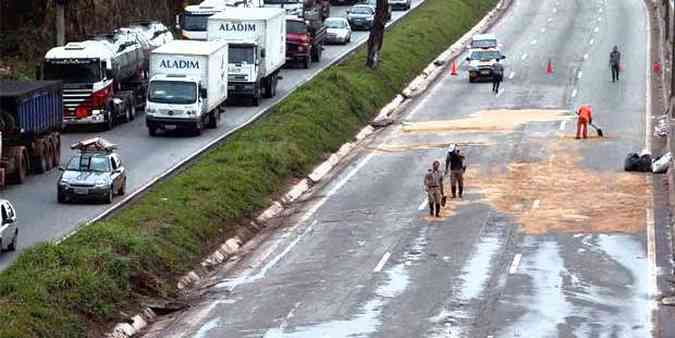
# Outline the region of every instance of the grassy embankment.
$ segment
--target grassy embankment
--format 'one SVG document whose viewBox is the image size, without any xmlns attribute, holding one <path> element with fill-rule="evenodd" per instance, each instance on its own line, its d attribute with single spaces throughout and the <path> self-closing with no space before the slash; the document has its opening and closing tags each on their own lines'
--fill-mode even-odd
<svg viewBox="0 0 675 338">
<path fill-rule="evenodd" d="M 213 244 L 234 234 L 241 220 L 251 216 L 269 204 L 271 195 L 284 189 L 289 179 L 303 176 L 327 154 L 334 151 L 365 125 L 371 116 L 390 100 L 435 57 L 479 20 L 497 0 L 428 0 L 425 4 L 386 34 L 379 67 L 375 72 L 364 67 L 365 50 L 361 50 L 341 64 L 330 68 L 299 89 L 275 108 L 272 113 L 232 136 L 227 142 L 211 150 L 192 166 L 173 177 L 156 185 L 138 201 L 110 219 L 87 227 L 59 245 L 42 244 L 24 252 L 14 264 L 0 275 L 0 337 L 67 337 L 98 336 L 108 323 L 121 318 L 120 311 L 137 311 L 138 299 L 173 296 L 176 277 L 190 270 L 192 266 L 213 249 Z"/>
</svg>

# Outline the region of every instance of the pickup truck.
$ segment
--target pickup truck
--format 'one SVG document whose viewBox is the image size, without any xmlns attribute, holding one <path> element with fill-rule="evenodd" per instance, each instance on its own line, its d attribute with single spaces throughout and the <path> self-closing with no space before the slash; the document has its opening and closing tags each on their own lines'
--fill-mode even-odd
<svg viewBox="0 0 675 338">
<path fill-rule="evenodd" d="M 287 34 L 287 39 L 286 60 L 293 62 L 301 62 L 304 68 L 309 68 L 311 62 L 319 62 L 327 36 L 327 30 L 320 19 L 316 20 L 306 20 L 300 17 L 294 16 L 287 16 L 286 20 Z"/>
</svg>

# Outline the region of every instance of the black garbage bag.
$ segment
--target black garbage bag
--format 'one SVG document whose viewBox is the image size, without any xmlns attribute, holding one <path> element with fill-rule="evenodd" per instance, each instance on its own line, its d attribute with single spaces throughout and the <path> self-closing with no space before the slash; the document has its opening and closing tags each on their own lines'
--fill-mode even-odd
<svg viewBox="0 0 675 338">
<path fill-rule="evenodd" d="M 640 161 L 639 170 L 641 172 L 651 172 L 652 170 L 652 159 L 650 154 L 645 154 L 640 157 Z"/>
<path fill-rule="evenodd" d="M 627 171 L 638 171 L 640 167 L 640 157 L 637 153 L 631 152 L 632 153 L 628 153 L 624 162 L 624 170 Z"/>
</svg>

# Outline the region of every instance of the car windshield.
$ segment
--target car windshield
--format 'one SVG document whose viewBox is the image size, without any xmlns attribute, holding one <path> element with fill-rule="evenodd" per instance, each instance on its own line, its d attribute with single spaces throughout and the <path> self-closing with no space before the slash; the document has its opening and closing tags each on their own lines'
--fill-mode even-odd
<svg viewBox="0 0 675 338">
<path fill-rule="evenodd" d="M 162 81 L 153 81 L 150 85 L 149 93 L 148 97 L 149 101 L 159 103 L 182 104 L 189 104 L 195 102 L 197 98 L 197 91 L 195 83 L 184 82 Z"/>
<path fill-rule="evenodd" d="M 473 60 L 487 61 L 501 58 L 501 55 L 499 51 L 473 51 L 470 58 Z"/>
<path fill-rule="evenodd" d="M 337 28 L 335 29 L 345 28 L 346 26 L 345 22 L 342 20 L 326 20 L 325 23 L 326 27 L 329 28 Z"/>
<path fill-rule="evenodd" d="M 473 48 L 493 48 L 497 46 L 497 41 L 494 39 L 483 39 L 479 40 L 473 40 L 471 46 Z"/>
<path fill-rule="evenodd" d="M 54 60 L 44 62 L 44 80 L 61 80 L 66 83 L 93 83 L 101 80 L 101 73 L 98 61 L 90 60 Z"/>
<path fill-rule="evenodd" d="M 353 7 L 351 11 L 351 13 L 358 14 L 371 14 L 372 12 L 371 8 L 367 7 Z"/>
<path fill-rule="evenodd" d="M 241 47 L 229 46 L 229 52 L 228 56 L 230 64 L 254 64 L 254 48 L 250 47 Z"/>
<path fill-rule="evenodd" d="M 101 155 L 84 155 L 77 155 L 71 158 L 67 166 L 67 170 L 71 171 L 92 172 L 111 172 L 110 162 L 107 156 Z"/>
<path fill-rule="evenodd" d="M 307 26 L 302 22 L 292 20 L 288 20 L 287 23 L 287 32 L 292 33 L 307 33 Z"/>
<path fill-rule="evenodd" d="M 182 25 L 182 29 L 189 31 L 193 31 L 202 32 L 207 30 L 207 26 L 208 18 L 213 14 L 198 14 L 184 13 L 182 20 L 183 20 Z"/>
</svg>

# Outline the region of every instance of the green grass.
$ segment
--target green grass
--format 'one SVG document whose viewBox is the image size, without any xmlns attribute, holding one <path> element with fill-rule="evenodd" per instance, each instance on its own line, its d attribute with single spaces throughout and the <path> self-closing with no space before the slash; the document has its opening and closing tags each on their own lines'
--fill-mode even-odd
<svg viewBox="0 0 675 338">
<path fill-rule="evenodd" d="M 0 337 L 69 337 L 100 336 L 110 323 L 122 318 L 120 311 L 131 313 L 139 309 L 138 299 L 174 296 L 177 277 L 190 270 L 193 265 L 213 250 L 213 245 L 235 234 L 242 220 L 252 217 L 269 203 L 272 195 L 283 190 L 289 179 L 303 176 L 324 157 L 352 138 L 382 106 L 388 102 L 431 61 L 480 19 L 497 0 L 428 0 L 425 4 L 386 34 L 379 67 L 375 72 L 364 67 L 365 50 L 361 50 L 339 65 L 330 68 L 300 88 L 275 108 L 271 114 L 232 136 L 228 141 L 205 154 L 190 167 L 171 178 L 156 185 L 140 199 L 107 221 L 89 225 L 60 245 L 42 244 L 24 252 L 13 265 L 0 275 Z"/>
</svg>

